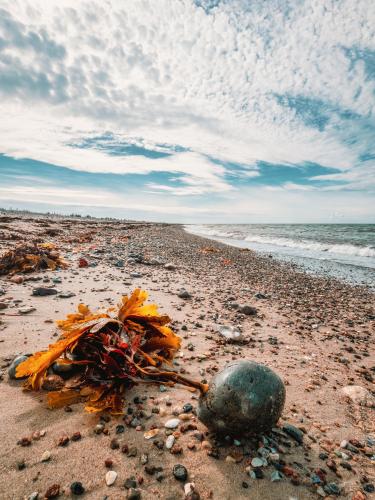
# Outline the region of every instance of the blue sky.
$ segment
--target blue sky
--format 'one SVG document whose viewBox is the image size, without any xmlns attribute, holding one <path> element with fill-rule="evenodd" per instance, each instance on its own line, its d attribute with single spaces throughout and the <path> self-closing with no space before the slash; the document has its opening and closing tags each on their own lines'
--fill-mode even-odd
<svg viewBox="0 0 375 500">
<path fill-rule="evenodd" d="M 0 206 L 37 210 L 183 222 L 375 222 L 375 120 L 375 4 L 366 0 L 257 0 L 173 0 L 85 1 L 0 0 Z"/>
</svg>

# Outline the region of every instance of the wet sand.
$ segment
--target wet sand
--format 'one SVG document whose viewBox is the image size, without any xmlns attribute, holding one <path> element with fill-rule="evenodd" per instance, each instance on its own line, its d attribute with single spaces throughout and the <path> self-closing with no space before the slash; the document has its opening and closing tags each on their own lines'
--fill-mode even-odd
<svg viewBox="0 0 375 500">
<path fill-rule="evenodd" d="M 142 499 L 184 499 L 184 484 L 173 478 L 172 465 L 183 464 L 202 499 L 303 499 L 331 497 L 322 484 L 313 484 L 317 471 L 324 469 L 326 484 L 335 483 L 343 498 L 359 500 L 372 496 L 366 491 L 373 482 L 374 428 L 373 386 L 374 370 L 374 295 L 365 288 L 349 286 L 332 279 L 313 277 L 272 259 L 185 233 L 180 226 L 157 224 L 136 224 L 27 215 L 0 219 L 0 253 L 24 240 L 56 243 L 70 267 L 65 270 L 26 274 L 22 283 L 14 283 L 6 276 L 0 277 L 0 302 L 7 305 L 0 312 L 0 363 L 3 378 L 0 384 L 0 410 L 1 418 L 0 499 L 24 499 L 36 491 L 42 499 L 50 486 L 59 484 L 61 498 L 71 498 L 70 486 L 73 481 L 82 481 L 87 499 L 124 499 L 129 494 L 123 482 L 134 475 Z M 284 476 L 281 481 L 272 481 L 273 464 L 263 468 L 264 479 L 250 478 L 251 461 L 256 455 L 261 440 L 217 441 L 191 412 L 185 417 L 193 429 L 182 432 L 180 427 L 175 433 L 178 455 L 161 448 L 166 439 L 165 421 L 181 413 L 183 404 L 190 403 L 196 408 L 198 395 L 178 386 L 161 393 L 158 386 L 139 385 L 128 392 L 127 402 L 133 413 L 125 418 L 104 419 L 84 413 L 81 405 L 53 411 L 46 408 L 44 393 L 24 393 L 20 382 L 8 380 L 7 367 L 14 356 L 43 349 L 56 340 L 57 330 L 54 321 L 75 310 L 78 303 L 86 303 L 94 309 L 116 304 L 120 297 L 138 287 L 149 290 L 149 299 L 172 318 L 175 331 L 182 337 L 182 348 L 176 359 L 176 368 L 189 377 L 208 381 L 231 360 L 250 359 L 266 364 L 277 372 L 286 383 L 287 399 L 280 426 L 288 423 L 302 429 L 303 445 L 281 432 L 277 442 Z M 218 324 L 235 325 L 241 328 L 245 341 L 240 344 L 226 343 L 217 332 Z M 30 295 L 36 286 L 55 286 L 59 291 L 75 293 L 69 298 L 55 296 L 37 297 Z M 343 392 L 345 386 L 360 386 L 368 391 L 366 401 L 349 399 Z M 106 459 L 111 459 L 118 476 L 114 486 L 105 486 Z M 42 429 L 46 434 L 25 447 L 16 442 Z M 65 446 L 58 446 L 60 438 L 71 435 L 80 431 L 82 438 Z M 239 307 L 246 304 L 256 307 L 258 313 L 251 317 L 241 313 Z M 150 475 L 140 458 L 147 453 L 149 466 L 163 469 Z M 155 439 L 146 440 L 143 433 L 153 427 L 160 429 Z M 79 257 L 85 257 L 91 266 L 78 269 Z M 177 295 L 183 287 L 192 297 L 182 300 Z M 18 309 L 31 306 L 36 310 L 22 316 Z M 105 433 L 95 434 L 95 425 L 104 423 Z M 40 462 L 45 451 L 52 453 L 49 462 Z M 124 433 L 116 434 L 118 424 L 126 426 Z M 61 283 L 53 285 L 52 278 L 61 277 Z M 112 439 L 118 440 L 119 448 L 113 449 Z M 165 263 L 173 263 L 172 269 L 165 269 Z"/>
</svg>

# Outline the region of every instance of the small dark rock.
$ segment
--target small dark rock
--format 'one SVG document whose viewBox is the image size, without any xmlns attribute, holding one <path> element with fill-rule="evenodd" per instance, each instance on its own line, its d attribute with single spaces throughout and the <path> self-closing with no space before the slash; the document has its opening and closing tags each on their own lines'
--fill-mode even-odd
<svg viewBox="0 0 375 500">
<path fill-rule="evenodd" d="M 294 426 L 290 424 L 285 424 L 282 428 L 283 431 L 294 439 L 300 444 L 304 443 L 303 442 L 303 433 L 301 430 Z"/>
<path fill-rule="evenodd" d="M 140 500 L 141 498 L 141 494 L 140 490 L 134 488 L 130 488 L 128 492 L 127 499 L 130 500 Z"/>
<path fill-rule="evenodd" d="M 332 482 L 327 484 L 323 488 L 325 492 L 330 495 L 334 495 L 336 496 L 340 495 L 341 490 L 339 486 L 336 483 Z"/>
<path fill-rule="evenodd" d="M 137 486 L 137 482 L 134 477 L 127 478 L 124 483 L 124 487 L 127 489 L 136 488 Z"/>
<path fill-rule="evenodd" d="M 249 305 L 242 305 L 244 306 L 240 306 L 238 309 L 239 312 L 246 315 L 251 316 L 257 315 L 258 310 L 254 307 Z"/>
<path fill-rule="evenodd" d="M 193 409 L 193 407 L 191 403 L 186 403 L 183 407 L 183 411 L 184 413 L 188 413 L 192 411 Z"/>
<path fill-rule="evenodd" d="M 188 476 L 188 472 L 185 466 L 184 466 L 180 464 L 176 464 L 173 468 L 173 474 L 176 479 L 180 481 L 184 481 L 185 482 Z"/>
<path fill-rule="evenodd" d="M 35 296 L 48 296 L 55 295 L 59 292 L 57 290 L 53 288 L 39 287 L 34 289 L 33 288 L 32 295 Z"/>
<path fill-rule="evenodd" d="M 22 461 L 18 461 L 17 464 L 17 468 L 18 470 L 22 470 L 26 468 L 26 465 L 25 460 L 20 460 Z"/>
<path fill-rule="evenodd" d="M 81 482 L 73 482 L 70 487 L 71 492 L 74 496 L 75 495 L 79 496 L 84 494 L 85 490 Z"/>
</svg>

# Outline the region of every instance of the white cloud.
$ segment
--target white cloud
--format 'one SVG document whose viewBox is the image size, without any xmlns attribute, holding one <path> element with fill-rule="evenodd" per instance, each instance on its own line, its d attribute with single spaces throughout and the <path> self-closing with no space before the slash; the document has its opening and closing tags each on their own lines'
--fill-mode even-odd
<svg viewBox="0 0 375 500">
<path fill-rule="evenodd" d="M 284 223 L 293 222 L 360 222 L 364 220 L 373 220 L 372 199 L 371 194 L 356 192 L 347 193 L 322 191 L 304 191 L 280 188 L 276 191 L 268 188 L 247 188 L 242 191 L 227 192 L 222 200 L 212 200 L 208 197 L 199 204 L 184 198 L 182 202 L 166 193 L 163 197 L 151 194 L 145 200 L 143 193 L 135 192 L 126 193 L 114 192 L 99 188 L 95 190 L 56 188 L 41 186 L 21 186 L 14 188 L 0 187 L 0 202 L 2 207 L 20 206 L 28 209 L 56 211 L 60 213 L 89 213 L 101 216 L 107 215 L 128 218 L 155 220 L 163 220 L 169 222 L 215 222 L 220 223 L 229 222 L 261 223 L 276 222 Z"/>
<path fill-rule="evenodd" d="M 207 13 L 191 0 L 72 1 L 42 0 L 0 0 L 1 13 L 0 32 L 0 113 L 0 152 L 19 158 L 29 158 L 88 172 L 141 173 L 165 171 L 182 175 L 183 186 L 174 189 L 175 194 L 194 195 L 211 192 L 224 193 L 232 189 L 225 175 L 230 168 L 213 163 L 208 157 L 248 165 L 248 176 L 257 176 L 254 166 L 259 159 L 271 163 L 296 164 L 308 161 L 343 170 L 342 179 L 357 177 L 362 184 L 372 172 L 358 168 L 364 145 L 362 141 L 350 142 L 346 132 L 332 124 L 321 130 L 308 127 L 297 112 L 280 104 L 276 95 L 303 96 L 352 113 L 359 119 L 371 120 L 374 110 L 374 81 L 368 78 L 363 60 L 351 60 L 344 49 L 375 50 L 375 4 L 366 0 L 320 0 L 284 2 L 262 1 L 222 1 Z M 111 156 L 103 150 L 78 148 L 71 145 L 83 138 L 97 136 L 108 130 L 124 143 L 138 137 L 151 149 L 157 149 L 159 144 L 176 144 L 190 151 L 152 160 L 141 156 Z M 155 183 L 149 188 L 160 191 L 170 190 L 164 183 Z M 354 120 L 352 134 L 357 134 Z"/>
</svg>

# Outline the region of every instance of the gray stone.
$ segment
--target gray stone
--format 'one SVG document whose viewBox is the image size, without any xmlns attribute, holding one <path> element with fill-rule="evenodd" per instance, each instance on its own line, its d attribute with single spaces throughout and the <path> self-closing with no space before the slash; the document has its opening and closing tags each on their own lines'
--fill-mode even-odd
<svg viewBox="0 0 375 500">
<path fill-rule="evenodd" d="M 20 364 L 28 359 L 28 356 L 24 355 L 19 355 L 13 360 L 8 369 L 8 374 L 10 379 L 16 379 L 16 370 L 18 366 Z M 21 377 L 24 378 L 28 378 L 26 377 Z"/>
<path fill-rule="evenodd" d="M 230 364 L 223 370 L 214 376 L 209 385 L 208 391 L 199 398 L 198 417 L 211 431 L 233 435 L 240 435 L 255 434 L 268 431 L 276 424 L 280 417 L 285 403 L 285 387 L 279 376 L 269 368 L 265 366 L 252 361 L 237 361 Z"/>
<path fill-rule="evenodd" d="M 53 288 L 39 287 L 34 289 L 33 288 L 32 295 L 35 296 L 48 296 L 55 295 L 59 292 L 57 290 Z"/>
<path fill-rule="evenodd" d="M 60 298 L 70 298 L 75 296 L 77 295 L 73 292 L 62 292 L 57 296 Z"/>
<path fill-rule="evenodd" d="M 77 365 L 60 363 L 61 362 L 57 361 L 53 363 L 52 368 L 53 373 L 54 373 L 64 378 L 67 378 L 73 375 L 77 370 Z"/>
<path fill-rule="evenodd" d="M 256 315 L 258 311 L 257 310 L 255 307 L 248 305 L 243 305 L 238 308 L 238 311 L 243 314 L 250 316 L 252 315 Z"/>
<path fill-rule="evenodd" d="M 303 433 L 301 430 L 294 426 L 290 424 L 285 424 L 282 428 L 282 430 L 294 439 L 300 444 L 304 443 L 303 442 Z"/>
</svg>

